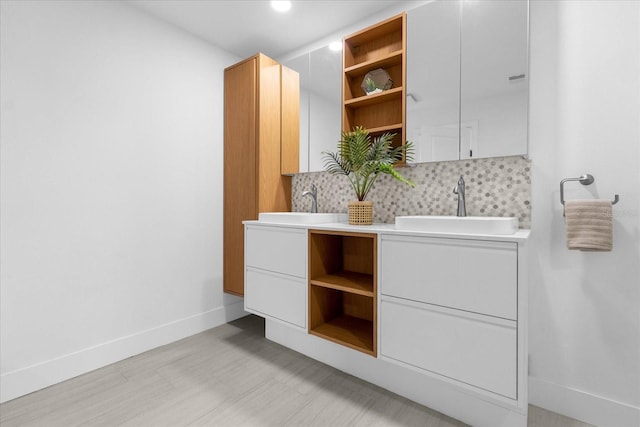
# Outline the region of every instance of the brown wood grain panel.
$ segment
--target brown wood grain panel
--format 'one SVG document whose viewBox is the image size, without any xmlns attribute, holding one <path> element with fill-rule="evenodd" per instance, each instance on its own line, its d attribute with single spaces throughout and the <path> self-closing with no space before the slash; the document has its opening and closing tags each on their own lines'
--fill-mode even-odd
<svg viewBox="0 0 640 427">
<path fill-rule="evenodd" d="M 343 270 L 331 274 L 315 277 L 317 278 L 310 279 L 310 283 L 314 285 L 326 287 L 352 293 L 368 296 L 373 296 L 373 276 L 369 274 L 357 273 Z"/>
<path fill-rule="evenodd" d="M 345 60 L 343 64 L 345 68 L 376 58 L 373 57 L 387 54 L 402 47 L 402 40 L 405 24 L 406 14 L 402 13 L 352 34 L 344 39 Z"/>
<path fill-rule="evenodd" d="M 395 125 L 402 123 L 402 99 L 394 100 L 393 98 L 392 100 L 379 103 L 380 104 L 367 105 L 360 108 L 355 108 L 353 115 L 353 122 L 352 126 L 363 126 L 368 129 L 380 126 Z"/>
<path fill-rule="evenodd" d="M 344 100 L 344 105 L 356 111 L 359 108 L 370 106 L 380 106 L 383 102 L 397 101 L 401 101 L 403 87 L 399 87 L 397 88 L 392 88 L 382 92 L 370 95 L 365 95 L 361 92 L 361 96 L 348 100 Z"/>
<path fill-rule="evenodd" d="M 374 298 L 356 294 L 348 293 L 343 293 L 343 314 L 353 317 L 367 320 L 373 323 L 374 302 Z"/>
<path fill-rule="evenodd" d="M 374 356 L 377 356 L 373 346 L 374 339 L 371 322 L 363 319 L 351 317 L 346 315 L 337 317 L 328 322 L 319 325 L 311 330 L 310 333 L 351 348 Z"/>
<path fill-rule="evenodd" d="M 312 279 L 339 271 L 343 269 L 341 253 L 342 253 L 342 241 L 341 237 L 337 235 L 311 232 L 309 234 L 309 250 L 308 254 L 309 272 L 309 278 Z"/>
<path fill-rule="evenodd" d="M 244 256 L 244 238 L 242 220 L 257 219 L 256 130 L 255 116 L 256 108 L 256 97 L 257 63 L 254 57 L 225 69 L 224 78 L 224 222 L 223 242 L 224 246 L 223 265 L 223 285 L 225 292 L 243 296 L 244 282 L 243 260 Z"/>
<path fill-rule="evenodd" d="M 390 33 L 382 35 L 378 38 L 376 38 L 359 45 L 354 56 L 354 63 L 357 64 L 375 60 L 381 57 L 389 56 L 394 52 L 402 49 L 402 31 L 399 29 Z"/>
<path fill-rule="evenodd" d="M 377 352 L 377 298 L 377 234 L 324 230 L 309 230 L 309 332 L 330 340 L 375 356 Z"/>
<path fill-rule="evenodd" d="M 345 270 L 369 275 L 373 275 L 373 243 L 376 238 L 348 236 L 343 238 L 343 266 Z"/>
<path fill-rule="evenodd" d="M 291 211 L 291 176 L 281 176 L 281 77 L 280 64 L 262 54 L 258 54 L 225 69 L 224 126 L 224 238 L 223 285 L 225 292 L 242 296 L 244 292 L 244 230 L 242 221 L 258 219 L 258 212 L 279 211 Z"/>
<path fill-rule="evenodd" d="M 369 70 L 377 68 L 384 68 L 386 69 L 395 65 L 402 64 L 404 51 L 399 50 L 389 54 L 389 55 L 378 58 L 355 65 L 344 69 L 344 74 L 349 77 L 352 78 L 359 75 L 364 75 Z"/>
<path fill-rule="evenodd" d="M 354 73 L 346 77 L 345 80 L 349 86 L 349 92 L 353 96 L 350 98 L 345 98 L 345 102 L 353 99 L 360 98 L 374 100 L 383 94 L 367 95 L 361 86 L 367 73 L 373 69 L 369 67 L 361 70 L 359 73 Z M 384 69 L 389 75 L 393 83 L 392 87 L 383 93 L 385 94 L 392 93 L 388 90 L 399 88 L 401 91 L 404 85 L 403 65 L 399 62 L 391 66 L 385 67 Z"/>
<path fill-rule="evenodd" d="M 343 315 L 343 293 L 337 290 L 311 285 L 309 291 L 309 329 L 312 329 L 337 317 Z"/>
<path fill-rule="evenodd" d="M 281 110 L 280 95 L 281 91 L 280 78 L 280 64 L 265 55 L 259 54 L 260 71 L 258 83 L 259 100 L 258 105 L 258 121 L 259 125 L 258 144 L 259 191 L 258 198 L 260 211 L 283 211 L 287 205 L 284 188 L 280 179 L 280 134 Z"/>
<path fill-rule="evenodd" d="M 406 14 L 402 13 L 343 38 L 343 74 L 342 91 L 343 95 L 342 132 L 352 131 L 357 125 L 377 131 L 384 131 L 392 128 L 397 131 L 402 145 L 406 140 Z M 393 88 L 384 93 L 367 97 L 360 86 L 366 72 L 381 66 L 387 71 L 394 82 Z M 405 164 L 404 159 L 397 164 Z"/>
<path fill-rule="evenodd" d="M 373 245 L 372 249 L 373 253 L 373 296 L 374 294 L 372 305 L 373 305 L 372 320 L 372 326 L 373 332 L 372 341 L 372 351 L 374 356 L 377 356 L 377 345 L 378 309 L 377 299 L 378 275 L 378 244 L 377 246 L 378 241 L 377 236 L 373 240 Z"/>
</svg>

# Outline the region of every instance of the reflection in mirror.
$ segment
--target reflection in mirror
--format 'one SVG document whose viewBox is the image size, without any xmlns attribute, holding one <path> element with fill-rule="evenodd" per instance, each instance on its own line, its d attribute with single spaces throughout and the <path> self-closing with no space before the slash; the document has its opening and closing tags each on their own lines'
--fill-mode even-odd
<svg viewBox="0 0 640 427">
<path fill-rule="evenodd" d="M 329 45 L 286 61 L 284 65 L 298 72 L 300 77 L 300 172 L 309 172 L 324 171 L 324 166 L 321 153 L 325 151 L 335 151 L 341 136 L 341 88 L 342 52 L 330 49 Z"/>
<path fill-rule="evenodd" d="M 461 50 L 461 158 L 491 157 L 527 154 L 528 82 L 528 4 L 526 0 L 508 1 L 476 1 L 463 1 L 462 17 Z"/>
<path fill-rule="evenodd" d="M 407 139 L 415 144 L 414 162 L 428 162 L 459 159 L 459 122 L 460 58 L 459 52 L 460 20 L 460 3 L 456 1 L 436 1 L 411 10 L 407 14 L 407 95 L 406 118 Z"/>
<path fill-rule="evenodd" d="M 309 53 L 294 58 L 282 64 L 287 67 L 298 72 L 300 80 L 300 128 L 299 151 L 299 172 L 309 172 L 309 92 L 308 90 L 310 77 L 309 74 Z"/>
<path fill-rule="evenodd" d="M 503 1 L 489 0 L 444 1 L 440 0 L 423 5 L 407 12 L 407 138 L 416 144 L 416 162 L 422 162 L 517 155 L 527 155 L 528 83 L 527 68 L 528 46 L 528 2 L 524 0 Z"/>
<path fill-rule="evenodd" d="M 415 144 L 415 162 L 425 162 L 518 155 L 527 155 L 528 97 L 528 0 L 436 0 L 407 11 L 407 97 L 406 120 L 407 139 Z M 321 151 L 334 151 L 340 138 L 341 112 L 342 53 L 323 47 L 290 60 L 284 64 L 300 73 L 300 172 L 324 171 Z"/>
<path fill-rule="evenodd" d="M 341 136 L 341 95 L 342 52 L 333 50 L 327 46 L 310 52 L 310 84 L 309 88 L 310 100 L 309 131 L 309 171 L 321 171 L 325 169 L 321 154 L 324 151 L 335 151 Z"/>
</svg>

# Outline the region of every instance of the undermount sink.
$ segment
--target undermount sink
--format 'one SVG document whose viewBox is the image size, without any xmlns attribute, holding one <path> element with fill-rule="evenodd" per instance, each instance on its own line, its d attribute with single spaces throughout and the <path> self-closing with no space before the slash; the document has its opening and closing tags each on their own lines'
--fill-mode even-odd
<svg viewBox="0 0 640 427">
<path fill-rule="evenodd" d="M 395 218 L 395 225 L 397 230 L 406 230 L 432 232 L 455 233 L 486 234 L 509 235 L 514 234 L 518 229 L 518 219 L 515 217 L 487 217 L 469 216 L 465 217 L 449 216 L 399 216 Z"/>
<path fill-rule="evenodd" d="M 348 219 L 348 215 L 344 213 L 319 213 L 297 212 L 264 212 L 259 214 L 259 221 L 272 223 L 291 224 L 318 224 L 327 223 L 346 222 Z"/>
</svg>

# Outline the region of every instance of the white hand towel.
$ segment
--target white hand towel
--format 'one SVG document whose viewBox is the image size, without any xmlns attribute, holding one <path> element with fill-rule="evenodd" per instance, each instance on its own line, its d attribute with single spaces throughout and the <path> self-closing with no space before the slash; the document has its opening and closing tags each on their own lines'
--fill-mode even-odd
<svg viewBox="0 0 640 427">
<path fill-rule="evenodd" d="M 565 202 L 565 214 L 567 230 L 567 247 L 571 250 L 594 251 L 612 251 L 612 205 L 610 200 L 591 200 L 573 200 Z"/>
</svg>

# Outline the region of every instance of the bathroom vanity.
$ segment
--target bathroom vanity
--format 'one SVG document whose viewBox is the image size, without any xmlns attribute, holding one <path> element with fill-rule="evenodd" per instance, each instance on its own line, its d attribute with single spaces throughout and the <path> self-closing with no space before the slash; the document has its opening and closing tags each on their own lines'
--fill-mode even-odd
<svg viewBox="0 0 640 427">
<path fill-rule="evenodd" d="M 530 231 L 518 230 L 511 234 L 452 233 L 402 229 L 394 224 L 351 226 L 344 223 L 290 224 L 284 216 L 281 222 L 245 221 L 245 310 L 265 318 L 267 338 L 334 367 L 411 399 L 474 426 L 527 426 L 527 326 L 526 242 Z"/>
</svg>

